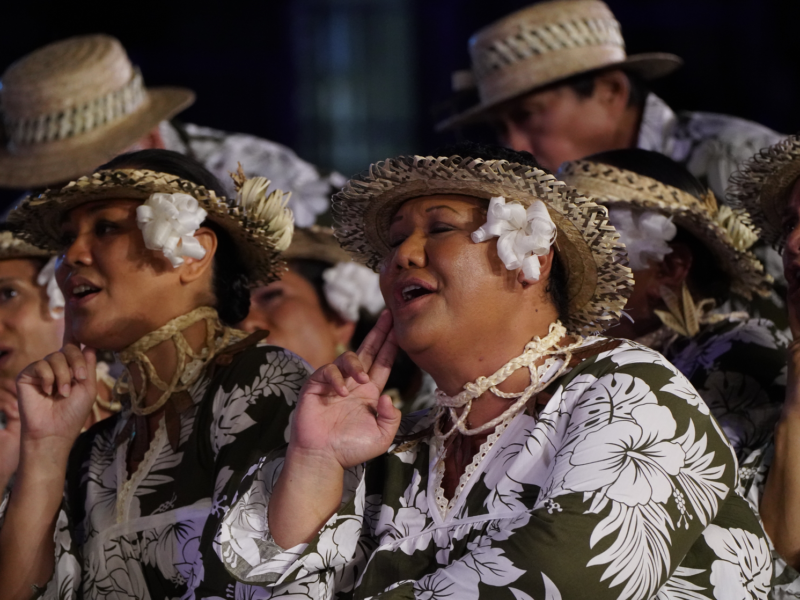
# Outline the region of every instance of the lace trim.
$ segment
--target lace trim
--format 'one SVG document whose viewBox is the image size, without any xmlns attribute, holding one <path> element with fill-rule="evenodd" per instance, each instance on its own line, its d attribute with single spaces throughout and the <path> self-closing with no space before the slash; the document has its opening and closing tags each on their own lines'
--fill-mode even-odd
<svg viewBox="0 0 800 600">
<path fill-rule="evenodd" d="M 434 476 L 435 503 L 443 521 L 453 509 L 473 475 L 502 434 L 514 418 L 524 411 L 525 405 L 523 405 L 516 410 L 508 410 L 503 419 L 482 444 L 470 463 L 460 477 L 458 485 L 452 498 L 448 502 L 441 484 L 445 473 L 445 461 L 446 451 L 443 447 L 447 440 L 439 436 L 433 436 L 436 459 L 433 476 Z M 563 360 L 560 356 L 551 356 L 546 359 L 543 364 L 537 367 L 537 374 L 541 384 L 545 385 L 561 371 L 555 370 L 551 376 L 547 377 L 557 363 Z M 436 419 L 437 422 L 445 412 L 439 406 L 440 413 Z"/>
<path fill-rule="evenodd" d="M 474 455 L 472 461 L 461 475 L 458 486 L 452 498 L 448 502 L 441 484 L 445 473 L 444 455 L 437 461 L 434 474 L 435 503 L 442 519 L 444 520 L 456 504 L 467 484 L 486 456 L 514 417 L 500 423 L 492 434 L 488 436 L 485 442 L 481 444 L 479 451 Z"/>
<path fill-rule="evenodd" d="M 126 455 L 130 440 L 125 444 L 121 444 L 117 449 L 117 481 L 118 485 L 117 502 L 117 524 L 122 523 L 128 520 L 130 504 L 136 490 L 152 468 L 163 446 L 166 435 L 165 419 L 162 418 L 142 461 L 134 473 L 129 478 L 127 472 Z"/>
</svg>

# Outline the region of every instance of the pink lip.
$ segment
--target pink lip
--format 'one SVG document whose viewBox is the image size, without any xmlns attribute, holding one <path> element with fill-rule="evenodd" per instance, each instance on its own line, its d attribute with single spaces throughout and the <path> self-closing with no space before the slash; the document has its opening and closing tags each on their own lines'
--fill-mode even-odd
<svg viewBox="0 0 800 600">
<path fill-rule="evenodd" d="M 82 307 L 98 296 L 102 289 L 101 287 L 90 280 L 82 276 L 70 275 L 65 282 L 67 301 L 72 307 Z M 79 297 L 74 294 L 74 290 L 80 285 L 88 285 L 98 290 L 98 291 Z"/>
</svg>

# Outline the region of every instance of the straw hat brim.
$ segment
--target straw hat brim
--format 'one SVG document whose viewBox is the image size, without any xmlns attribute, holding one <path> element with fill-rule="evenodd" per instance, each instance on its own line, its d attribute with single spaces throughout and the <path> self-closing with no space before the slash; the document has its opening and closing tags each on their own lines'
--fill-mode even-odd
<svg viewBox="0 0 800 600">
<path fill-rule="evenodd" d="M 643 53 L 629 56 L 624 61 L 610 63 L 593 69 L 562 73 L 559 77 L 541 81 L 522 90 L 510 90 L 506 95 L 500 95 L 491 102 L 477 104 L 456 115 L 447 118 L 437 123 L 435 128 L 438 133 L 466 124 L 484 120 L 486 113 L 506 102 L 576 76 L 616 68 L 631 72 L 648 81 L 667 76 L 682 66 L 683 60 L 676 55 L 668 53 Z"/>
<path fill-rule="evenodd" d="M 207 212 L 207 219 L 215 223 L 228 233 L 236 246 L 246 269 L 252 286 L 267 284 L 280 278 L 285 266 L 273 241 L 266 233 L 262 224 L 254 224 L 237 208 L 205 188 L 173 175 L 145 170 L 122 169 L 96 172 L 90 176 L 83 177 L 58 190 L 49 190 L 37 196 L 29 196 L 9 214 L 8 222 L 19 230 L 18 235 L 36 246 L 51 249 L 56 252 L 62 251 L 61 224 L 65 215 L 73 209 L 84 204 L 105 200 L 139 200 L 143 202 L 155 193 L 183 193 L 193 196 Z"/>
<path fill-rule="evenodd" d="M 757 257 L 747 250 L 737 249 L 728 231 L 715 221 L 707 206 L 700 200 L 689 194 L 648 177 L 609 165 L 585 160 L 564 163 L 558 173 L 566 182 L 608 207 L 625 207 L 656 212 L 672 218 L 674 223 L 683 228 L 705 245 L 715 258 L 719 267 L 730 277 L 732 290 L 750 300 L 755 293 L 763 296 L 770 295 L 772 280 Z"/>
<path fill-rule="evenodd" d="M 782 224 L 791 189 L 800 176 L 800 135 L 794 135 L 762 150 L 750 159 L 736 172 L 732 175 L 726 194 L 732 206 L 746 210 L 750 213 L 754 223 L 760 230 L 760 235 L 764 240 L 780 249 L 785 241 Z"/>
<path fill-rule="evenodd" d="M 460 194 L 488 200 L 500 196 L 528 205 L 537 199 L 544 202 L 558 230 L 555 247 L 567 273 L 568 317 L 564 325 L 573 333 L 584 334 L 605 329 L 616 323 L 632 289 L 632 274 L 627 265 L 627 256 L 616 232 L 608 221 L 606 209 L 559 182 L 551 175 L 539 169 L 502 160 L 487 161 L 460 157 L 402 156 L 371 165 L 369 170 L 351 179 L 332 201 L 336 235 L 343 248 L 375 271 L 391 250 L 387 237 L 392 217 L 401 204 L 412 198 L 440 194 Z"/>
<path fill-rule="evenodd" d="M 282 259 L 288 262 L 294 260 L 313 260 L 335 265 L 341 262 L 351 262 L 351 256 L 342 249 L 335 237 L 332 229 L 315 225 L 308 228 L 295 228 L 290 246 L 282 254 Z"/>
<path fill-rule="evenodd" d="M 62 140 L 27 145 L 12 152 L 6 147 L 0 147 L 0 187 L 27 189 L 59 185 L 85 175 L 129 148 L 161 122 L 169 119 L 192 104 L 196 96 L 190 89 L 175 87 L 148 88 L 146 100 L 137 111 L 117 121 L 86 133 Z"/>
</svg>

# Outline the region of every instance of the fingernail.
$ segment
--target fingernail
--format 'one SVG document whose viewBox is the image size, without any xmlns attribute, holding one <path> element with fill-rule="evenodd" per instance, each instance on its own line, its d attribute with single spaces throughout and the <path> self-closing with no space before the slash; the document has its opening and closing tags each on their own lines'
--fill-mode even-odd
<svg viewBox="0 0 800 600">
<path fill-rule="evenodd" d="M 83 367 L 79 367 L 76 372 L 76 375 L 77 379 L 81 380 L 85 380 L 87 377 L 87 372 L 85 368 Z"/>
<path fill-rule="evenodd" d="M 61 386 L 60 391 L 62 396 L 67 397 L 69 396 L 70 392 L 70 386 L 69 384 L 65 384 Z"/>
</svg>

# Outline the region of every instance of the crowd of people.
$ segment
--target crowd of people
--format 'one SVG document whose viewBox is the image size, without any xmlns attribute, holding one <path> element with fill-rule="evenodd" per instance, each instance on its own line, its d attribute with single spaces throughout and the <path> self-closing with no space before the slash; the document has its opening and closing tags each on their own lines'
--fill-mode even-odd
<svg viewBox="0 0 800 600">
<path fill-rule="evenodd" d="M 352 179 L 321 171 L 278 143 L 174 120 L 195 98 L 183 88 L 149 88 L 117 39 L 104 34 L 56 41 L 16 61 L 0 77 L 0 186 L 28 188 L 0 225 L 0 597 L 6 599 L 479 599 L 740 600 L 800 597 L 800 345 L 800 136 L 787 136 L 731 115 L 673 112 L 647 85 L 681 66 L 681 58 L 663 52 L 628 56 L 618 21 L 601 0 L 546 0 L 487 25 L 470 39 L 471 70 L 453 75 L 454 95 L 473 90 L 478 100 L 438 124 L 444 131 L 482 120 L 497 127 L 497 145 L 463 141 L 428 154 L 382 157 Z"/>
</svg>

